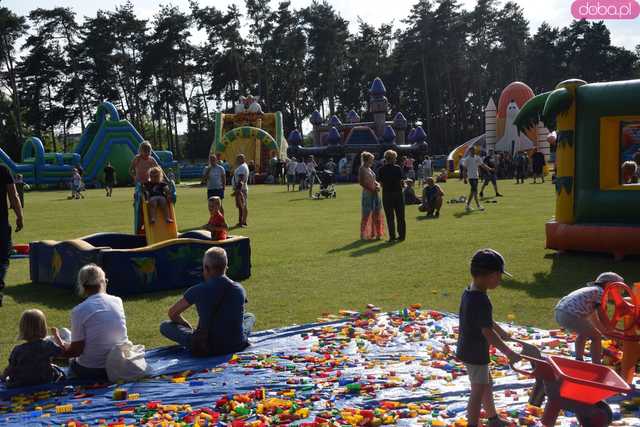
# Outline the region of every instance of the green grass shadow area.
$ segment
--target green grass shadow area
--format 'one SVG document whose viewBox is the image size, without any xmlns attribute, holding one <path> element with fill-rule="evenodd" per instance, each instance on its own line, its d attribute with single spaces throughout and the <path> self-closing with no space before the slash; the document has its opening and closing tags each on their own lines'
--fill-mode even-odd
<svg viewBox="0 0 640 427">
<path fill-rule="evenodd" d="M 389 245 L 385 240 L 369 242 L 359 240 L 361 191 L 356 184 L 336 185 L 337 199 L 310 200 L 305 192 L 287 192 L 285 186 L 262 185 L 249 188 L 249 228 L 235 229 L 233 234 L 250 237 L 252 249 L 252 277 L 244 282 L 249 301 L 248 309 L 257 315 L 257 329 L 264 329 L 314 321 L 324 313 L 334 313 L 341 309 L 361 310 L 370 302 L 386 310 L 397 310 L 416 302 L 429 309 L 457 312 L 461 292 L 469 284 L 468 261 L 474 251 L 483 247 L 493 247 L 505 256 L 508 270 L 515 276 L 490 294 L 496 320 L 504 320 L 512 313 L 517 323 L 548 328 L 554 327 L 553 308 L 560 297 L 590 280 L 603 271 L 616 270 L 631 282 L 640 280 L 640 264 L 637 257 L 614 263 L 612 256 L 593 254 L 558 254 L 545 248 L 544 223 L 554 214 L 555 194 L 552 184 L 522 186 L 499 180 L 499 190 L 504 196 L 496 203 L 485 203 L 486 211 L 465 215 L 463 203 L 443 204 L 439 218 L 430 220 L 414 206 L 406 206 L 407 240 Z M 39 240 L 66 240 L 100 232 L 132 232 L 132 188 L 116 188 L 112 198 L 106 198 L 103 190 L 88 190 L 84 200 L 67 200 L 68 191 L 47 191 L 26 193 L 25 229 L 13 235 L 14 244 Z M 30 282 L 28 259 L 12 261 L 6 281 L 4 304 L 0 311 L 0 370 L 16 340 L 20 312 L 29 308 L 40 308 L 45 312 L 50 326 L 69 326 L 70 309 L 81 300 L 73 292 Z M 135 342 L 151 347 L 170 344 L 159 333 L 158 326 L 167 316 L 167 309 L 181 296 L 183 289 L 124 298 L 129 336 Z M 183 231 L 197 229 L 208 220 L 206 189 L 186 183 L 178 186 L 177 225 Z M 444 201 L 468 195 L 468 187 L 455 179 L 443 184 Z M 224 204 L 228 224 L 237 224 L 237 211 L 228 189 Z M 192 323 L 196 317 L 191 309 L 186 316 Z"/>
</svg>

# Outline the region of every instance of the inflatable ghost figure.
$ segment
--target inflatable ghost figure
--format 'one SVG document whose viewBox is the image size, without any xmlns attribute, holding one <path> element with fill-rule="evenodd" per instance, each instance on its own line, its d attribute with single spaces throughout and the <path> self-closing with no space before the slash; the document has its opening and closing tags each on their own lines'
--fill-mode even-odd
<svg viewBox="0 0 640 427">
<path fill-rule="evenodd" d="M 517 128 L 514 123 L 514 121 L 519 111 L 520 110 L 513 99 L 508 105 L 506 111 L 505 125 L 504 134 L 501 139 L 496 142 L 495 147 L 495 151 L 500 152 L 508 152 L 514 154 L 520 151 L 529 150 L 534 147 L 534 143 L 523 133 L 519 134 Z"/>
<path fill-rule="evenodd" d="M 235 113 L 249 113 L 262 114 L 262 110 L 260 105 L 258 101 L 259 99 L 258 97 L 254 97 L 251 95 L 245 96 L 241 96 L 239 100 L 235 105 Z"/>
</svg>

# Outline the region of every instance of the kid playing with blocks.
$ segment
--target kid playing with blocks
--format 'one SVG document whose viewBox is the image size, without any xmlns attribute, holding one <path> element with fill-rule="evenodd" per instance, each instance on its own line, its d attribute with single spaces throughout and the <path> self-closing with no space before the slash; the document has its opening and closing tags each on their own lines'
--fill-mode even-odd
<svg viewBox="0 0 640 427">
<path fill-rule="evenodd" d="M 508 347 L 503 340 L 510 340 L 510 335 L 492 320 L 492 305 L 486 291 L 496 289 L 500 284 L 503 274 L 509 275 L 504 269 L 504 258 L 497 251 L 490 249 L 481 249 L 476 252 L 471 259 L 470 270 L 472 281 L 462 294 L 459 316 L 459 335 L 457 344 L 456 357 L 465 364 L 471 385 L 471 392 L 467 407 L 467 415 L 468 427 L 478 427 L 481 409 L 483 406 L 488 419 L 487 427 L 500 427 L 510 425 L 507 420 L 500 418 L 497 414 L 493 398 L 493 384 L 489 368 L 489 345 L 492 345 L 502 352 L 509 360 L 514 365 L 521 357 Z"/>
<path fill-rule="evenodd" d="M 596 315 L 596 311 L 600 305 L 606 284 L 613 282 L 625 282 L 621 276 L 613 272 L 604 272 L 599 275 L 594 282 L 590 282 L 560 299 L 555 308 L 555 318 L 559 325 L 568 330 L 576 332 L 575 351 L 576 360 L 582 361 L 587 340 L 591 340 L 591 363 L 601 364 L 602 350 L 602 331 L 606 331 L 608 327 L 600 322 Z"/>
</svg>

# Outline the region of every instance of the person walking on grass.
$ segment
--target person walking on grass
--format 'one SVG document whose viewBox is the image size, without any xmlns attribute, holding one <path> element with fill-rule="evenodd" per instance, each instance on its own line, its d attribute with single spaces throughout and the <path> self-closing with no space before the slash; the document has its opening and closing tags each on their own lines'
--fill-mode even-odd
<svg viewBox="0 0 640 427">
<path fill-rule="evenodd" d="M 291 191 L 289 190 L 295 191 L 296 177 L 296 170 L 298 163 L 295 157 L 291 157 L 286 164 L 285 169 L 286 167 L 286 177 L 287 191 Z"/>
<path fill-rule="evenodd" d="M 108 162 L 103 170 L 104 176 L 104 184 L 106 193 L 106 197 L 112 197 L 113 188 L 115 184 L 115 178 L 116 174 L 115 170 L 111 164 L 111 162 Z"/>
<path fill-rule="evenodd" d="M 545 182 L 544 178 L 544 174 L 545 158 L 543 153 L 536 149 L 532 155 L 533 182 L 534 185 L 538 176 L 543 184 Z"/>
<path fill-rule="evenodd" d="M 494 189 L 495 195 L 497 197 L 502 197 L 502 194 L 499 193 L 497 185 L 497 170 L 496 163 L 493 157 L 493 152 L 490 152 L 484 159 L 484 164 L 488 166 L 492 171 L 484 171 L 483 176 L 483 184 L 480 190 L 480 198 L 484 198 L 484 190 L 489 183 L 491 183 Z"/>
<path fill-rule="evenodd" d="M 389 235 L 389 242 L 404 241 L 406 237 L 405 204 L 403 196 L 402 175 L 402 170 L 400 166 L 396 164 L 397 154 L 394 150 L 387 150 L 384 154 L 384 165 L 379 169 L 378 176 L 378 180 L 382 186 L 382 199 Z"/>
<path fill-rule="evenodd" d="M 479 169 L 481 168 L 488 172 L 493 172 L 493 169 L 486 165 L 484 163 L 481 157 L 476 154 L 474 146 L 469 150 L 469 154 L 465 159 L 464 166 L 466 177 L 469 183 L 470 189 L 469 196 L 465 207 L 465 211 L 469 212 L 473 210 L 470 205 L 471 201 L 474 199 L 478 210 L 482 211 L 485 209 L 479 204 L 478 191 Z"/>
<path fill-rule="evenodd" d="M 15 231 L 18 232 L 23 228 L 23 217 L 22 206 L 19 199 L 13 177 L 8 168 L 4 165 L 0 164 L 0 307 L 3 299 L 2 291 L 5 287 L 5 277 L 9 267 L 10 254 L 12 249 L 12 241 L 11 237 L 12 229 L 9 222 L 9 208 L 14 210 L 16 218 L 16 226 Z"/>
</svg>

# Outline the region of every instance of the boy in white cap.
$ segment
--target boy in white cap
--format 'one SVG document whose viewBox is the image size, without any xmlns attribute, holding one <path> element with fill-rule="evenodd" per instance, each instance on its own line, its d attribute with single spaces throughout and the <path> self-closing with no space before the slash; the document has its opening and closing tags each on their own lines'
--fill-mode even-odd
<svg viewBox="0 0 640 427">
<path fill-rule="evenodd" d="M 596 311 L 600 305 L 606 284 L 614 282 L 625 282 L 621 276 L 613 272 L 604 272 L 599 275 L 594 282 L 590 282 L 562 298 L 555 307 L 555 319 L 561 327 L 577 333 L 575 344 L 575 352 L 576 360 L 582 360 L 587 339 L 591 340 L 591 363 L 601 364 L 602 350 L 601 340 L 603 331 L 608 330 L 607 326 L 602 324 L 596 316 Z"/>
</svg>

